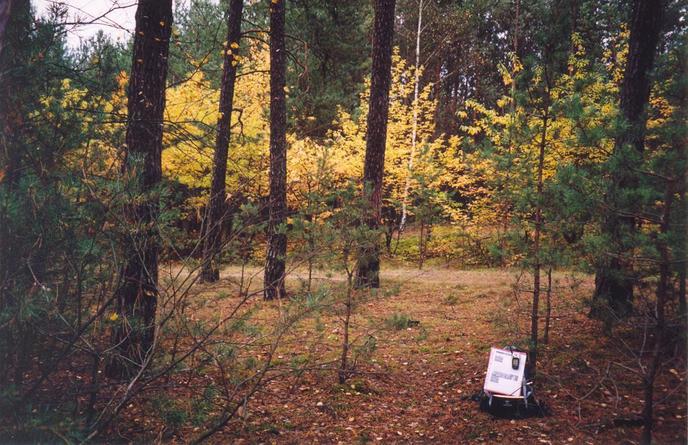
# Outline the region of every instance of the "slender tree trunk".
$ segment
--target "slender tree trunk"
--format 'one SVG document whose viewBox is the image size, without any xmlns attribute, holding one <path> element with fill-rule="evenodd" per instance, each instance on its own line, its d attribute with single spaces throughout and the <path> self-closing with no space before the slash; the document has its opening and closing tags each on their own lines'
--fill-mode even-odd
<svg viewBox="0 0 688 445">
<path fill-rule="evenodd" d="M 385 235 L 385 249 L 387 254 L 392 254 L 392 242 L 394 238 L 394 233 L 393 231 L 385 230 L 384 237 Z"/>
<path fill-rule="evenodd" d="M 417 143 L 418 111 L 419 84 L 420 82 L 420 47 L 422 27 L 423 0 L 419 0 L 418 11 L 418 19 L 416 39 L 415 56 L 414 85 L 413 111 L 412 124 L 412 140 L 411 149 L 407 166 L 407 174 L 405 182 L 402 200 L 402 213 L 399 226 L 399 233 L 402 233 L 405 227 L 407 216 L 407 204 L 410 188 Z"/>
<path fill-rule="evenodd" d="M 658 237 L 658 250 L 660 255 L 659 270 L 659 281 L 657 287 L 656 298 L 657 298 L 655 311 L 656 323 L 653 348 L 651 362 L 644 377 L 644 397 L 643 418 L 644 426 L 641 438 L 641 445 L 651 445 L 653 422 L 653 403 L 655 379 L 661 365 L 662 359 L 661 349 L 665 342 L 665 305 L 671 285 L 671 258 L 670 249 L 666 241 L 670 228 L 671 209 L 673 204 L 674 188 L 674 181 L 669 179 L 665 192 L 663 213 L 660 226 L 660 232 L 662 236 Z"/>
<path fill-rule="evenodd" d="M 340 363 L 340 369 L 338 375 L 338 380 L 340 384 L 344 384 L 348 377 L 348 355 L 350 346 L 349 341 L 349 332 L 353 301 L 352 302 L 353 284 L 353 274 L 347 271 L 347 291 L 345 305 L 345 314 L 343 331 L 342 349 Z"/>
<path fill-rule="evenodd" d="M 646 119 L 645 109 L 648 101 L 650 89 L 650 79 L 649 74 L 653 64 L 661 27 L 664 2 L 655 0 L 634 0 L 630 27 L 629 50 L 620 97 L 620 106 L 621 114 L 628 128 L 617 136 L 613 155 L 619 162 L 613 173 L 613 179 L 606 196 L 608 212 L 602 225 L 602 233 L 609 239 L 611 255 L 599 254 L 600 260 L 596 267 L 595 287 L 591 316 L 605 320 L 609 323 L 616 317 L 624 317 L 631 312 L 633 296 L 633 274 L 630 265 L 621 258 L 632 246 L 632 238 L 636 231 L 636 221 L 632 216 L 621 216 L 634 213 L 634 203 L 622 197 L 637 186 L 637 180 L 634 168 L 638 155 L 642 157 Z M 636 151 L 636 156 L 629 156 L 628 149 Z"/>
<path fill-rule="evenodd" d="M 513 127 L 516 114 L 516 84 L 515 80 L 517 72 L 517 66 L 516 62 L 519 58 L 519 42 L 520 20 L 520 0 L 515 0 L 515 12 L 514 19 L 515 17 L 513 36 L 513 55 L 511 75 L 512 80 L 510 92 L 511 100 L 511 127 Z M 509 134 L 509 140 L 511 144 L 513 130 L 510 127 Z"/>
<path fill-rule="evenodd" d="M 543 337 L 543 343 L 548 345 L 549 341 L 549 336 L 551 317 L 551 304 L 552 282 L 552 267 L 549 267 L 547 273 L 547 278 L 548 284 L 546 296 L 546 312 L 545 327 Z"/>
<path fill-rule="evenodd" d="M 422 270 L 424 259 L 424 252 L 425 248 L 424 244 L 425 238 L 425 221 L 421 221 L 420 229 L 419 244 L 419 262 L 418 266 L 419 270 Z"/>
<path fill-rule="evenodd" d="M 285 0 L 272 0 L 270 8 L 270 170 L 268 239 L 264 283 L 264 299 L 273 299 L 285 296 L 285 262 L 287 243 L 286 235 L 283 230 L 286 219 L 286 151 L 287 147 L 286 136 L 286 98 L 285 94 L 286 78 L 285 19 Z"/>
<path fill-rule="evenodd" d="M 395 0 L 374 0 L 375 12 L 373 35 L 372 66 L 369 110 L 367 118 L 366 150 L 363 180 L 364 188 L 363 193 L 369 204 L 369 214 L 367 220 L 367 226 L 374 230 L 379 227 L 381 216 L 381 199 L 389 105 L 389 92 L 391 81 L 391 61 L 394 30 L 395 6 Z M 379 288 L 380 253 L 378 243 L 360 249 L 358 260 L 356 279 L 356 286 Z"/>
<path fill-rule="evenodd" d="M 313 270 L 315 266 L 315 261 L 316 251 L 317 245 L 315 237 L 315 233 L 309 233 L 307 243 L 308 241 L 308 275 L 307 290 L 310 295 L 312 288 Z M 309 220 L 312 224 L 313 229 L 316 227 L 317 219 L 315 214 L 309 215 Z M 309 192 L 309 194 L 313 192 Z"/>
<path fill-rule="evenodd" d="M 307 290 L 310 295 L 312 288 L 313 269 L 314 267 L 314 261 L 311 255 L 309 255 L 308 264 L 308 277 Z"/>
<path fill-rule="evenodd" d="M 513 50 L 511 63 L 510 110 L 508 133 L 508 143 L 507 141 L 509 158 L 506 170 L 505 183 L 510 181 L 512 166 L 511 154 L 513 150 L 514 140 L 513 134 L 515 126 L 516 116 L 516 78 L 518 66 L 519 39 L 520 19 L 520 0 L 516 0 L 515 2 L 513 40 L 512 38 Z M 505 254 L 507 241 L 506 236 L 508 230 L 510 218 L 510 209 L 508 204 L 499 205 L 498 211 L 501 215 L 501 233 L 498 228 L 497 233 L 499 245 L 499 266 L 504 267 L 506 264 Z M 500 189 L 504 186 L 500 185 Z"/>
<path fill-rule="evenodd" d="M 688 312 L 686 300 L 686 286 L 688 267 L 688 233 L 688 202 L 686 199 L 686 189 L 688 185 L 688 176 L 684 170 L 681 182 L 679 197 L 680 207 L 679 213 L 680 217 L 678 223 L 680 232 L 679 243 L 679 247 L 677 251 L 679 258 L 677 262 L 678 268 L 678 273 L 679 289 L 678 296 L 679 314 L 685 327 Z M 683 164 L 685 170 L 686 164 L 685 153 L 684 155 Z M 684 154 L 686 149 L 684 145 Z M 684 330 L 684 337 L 686 336 Z M 681 226 L 683 229 L 681 232 Z"/>
<path fill-rule="evenodd" d="M 133 371 L 132 365 L 142 363 L 152 347 L 154 339 L 157 296 L 159 237 L 157 224 L 159 205 L 156 189 L 161 179 L 161 160 L 164 107 L 170 33 L 172 24 L 172 0 L 140 0 L 137 9 L 131 76 L 128 93 L 128 116 L 125 158 L 122 168 L 125 178 L 131 177 L 136 186 L 131 206 L 127 213 L 132 232 L 125 241 L 125 255 L 119 283 L 116 293 L 119 320 L 112 339 L 117 354 L 109 364 L 109 375 L 126 375 Z"/>
<path fill-rule="evenodd" d="M 684 126 L 684 132 L 676 132 L 672 145 L 678 154 L 680 173 L 678 180 L 678 207 L 675 218 L 678 236 L 678 245 L 675 250 L 676 254 L 675 261 L 677 267 L 679 287 L 678 296 L 679 314 L 684 327 L 687 323 L 688 309 L 686 303 L 686 278 L 688 270 L 688 202 L 686 198 L 686 191 L 688 187 L 688 135 L 685 130 L 688 120 L 688 85 L 684 84 L 680 87 L 676 123 Z M 680 70 L 682 77 L 688 75 L 688 45 L 684 45 L 678 52 L 678 57 L 680 61 Z M 684 329 L 684 341 L 688 341 Z"/>
<path fill-rule="evenodd" d="M 205 229 L 203 233 L 203 259 L 201 273 L 201 280 L 209 282 L 219 281 L 219 258 L 222 242 L 222 230 L 226 214 L 226 172 L 230 135 L 230 131 L 234 91 L 237 69 L 237 55 L 239 51 L 239 42 L 241 35 L 241 23 L 243 4 L 243 0 L 231 0 L 227 17 L 227 35 L 220 97 L 219 114 L 213 164 L 212 180 Z"/>
<path fill-rule="evenodd" d="M 541 254 L 540 249 L 541 235 L 543 227 L 542 212 L 543 186 L 543 178 L 544 162 L 548 121 L 549 115 L 549 104 L 547 103 L 543 114 L 541 140 L 540 139 L 537 172 L 537 194 L 536 199 L 534 245 L 533 246 L 534 253 L 533 284 L 533 294 L 531 320 L 530 359 L 532 376 L 535 377 L 537 366 L 539 313 L 539 305 L 541 281 Z"/>
<path fill-rule="evenodd" d="M 22 106 L 26 100 L 26 89 L 21 89 L 22 76 L 29 72 L 27 64 L 30 57 L 29 39 L 33 26 L 29 0 L 5 1 L 0 8 L 0 27 L 0 39 L 6 44 L 0 47 L 0 83 L 4 92 L 0 95 L 0 169 L 2 173 L 0 180 L 0 188 L 2 200 L 0 204 L 0 312 L 7 314 L 11 313 L 15 323 L 4 323 L 0 328 L 0 377 L 7 381 L 10 369 L 19 370 L 18 361 L 21 338 L 17 338 L 17 333 L 21 331 L 20 299 L 29 289 L 30 283 L 24 262 L 16 260 L 27 255 L 22 251 L 21 237 L 12 221 L 12 207 L 14 203 L 14 197 L 22 176 L 22 145 L 24 138 L 21 131 L 25 124 L 25 108 Z M 16 379 L 14 385 L 19 385 L 21 381 Z M 20 379 L 24 371 L 18 371 Z"/>
</svg>

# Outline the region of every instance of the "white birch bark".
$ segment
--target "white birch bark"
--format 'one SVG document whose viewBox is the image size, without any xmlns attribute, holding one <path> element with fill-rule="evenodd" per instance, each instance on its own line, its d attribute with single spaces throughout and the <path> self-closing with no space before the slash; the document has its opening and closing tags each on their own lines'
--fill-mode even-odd
<svg viewBox="0 0 688 445">
<path fill-rule="evenodd" d="M 415 155 L 417 146 L 418 108 L 419 87 L 420 51 L 420 42 L 422 27 L 422 22 L 423 0 L 419 0 L 417 32 L 416 37 L 414 81 L 414 90 L 411 150 L 407 166 L 407 173 L 402 200 L 402 213 L 399 226 L 399 233 L 403 232 L 406 223 L 408 211 L 407 209 L 408 205 L 407 203 L 409 194 L 413 169 Z"/>
</svg>

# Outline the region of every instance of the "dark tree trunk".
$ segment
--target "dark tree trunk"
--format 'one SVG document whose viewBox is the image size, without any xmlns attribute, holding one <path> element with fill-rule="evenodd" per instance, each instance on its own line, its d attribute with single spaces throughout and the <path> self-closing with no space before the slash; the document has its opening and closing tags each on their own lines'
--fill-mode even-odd
<svg viewBox="0 0 688 445">
<path fill-rule="evenodd" d="M 127 217 L 131 232 L 124 242 L 124 264 L 121 270 L 120 282 L 116 291 L 119 320 L 113 335 L 116 356 L 109 363 L 109 374 L 115 376 L 125 376 L 135 371 L 135 364 L 143 364 L 154 342 L 157 299 L 159 236 L 157 225 L 159 206 L 156 188 L 161 180 L 161 159 L 165 94 L 170 33 L 172 24 L 172 0 L 140 0 L 137 9 L 131 74 L 128 92 L 128 116 L 125 157 L 122 169 L 125 177 L 134 181 L 135 187 L 131 208 L 127 210 Z"/>
<path fill-rule="evenodd" d="M 547 273 L 547 278 L 548 284 L 546 294 L 546 310 L 545 327 L 543 337 L 543 343 L 548 346 L 549 342 L 549 337 L 551 318 L 551 305 L 552 283 L 552 267 L 550 266 Z"/>
<path fill-rule="evenodd" d="M 20 313 L 20 302 L 24 294 L 28 293 L 33 282 L 23 260 L 27 256 L 22 241 L 24 235 L 12 221 L 13 196 L 19 191 L 23 168 L 22 156 L 26 137 L 24 133 L 26 113 L 37 98 L 26 88 L 22 88 L 23 77 L 32 72 L 29 68 L 31 61 L 30 37 L 33 30 L 33 24 L 29 0 L 21 0 L 12 2 L 0 0 L 0 40 L 4 37 L 5 49 L 0 43 L 0 84 L 3 91 L 0 95 L 0 169 L 3 173 L 0 177 L 0 258 L 0 313 L 11 314 L 14 322 L 4 323 L 0 327 L 0 378 L 7 380 L 9 371 L 15 369 L 14 385 L 20 385 L 24 372 L 21 365 L 23 353 L 21 349 L 24 342 L 22 317 Z M 3 69 L 10 66 L 14 69 Z"/>
<path fill-rule="evenodd" d="M 1 53 L 4 46 L 4 38 L 5 30 L 9 21 L 10 16 L 11 16 L 13 0 L 0 0 L 0 51 Z"/>
<path fill-rule="evenodd" d="M 647 0 L 634 0 L 630 27 L 629 50 L 620 97 L 620 109 L 627 128 L 617 136 L 613 155 L 619 162 L 614 168 L 612 183 L 608 191 L 607 202 L 609 210 L 602 225 L 602 232 L 610 242 L 610 254 L 601 253 L 599 262 L 596 267 L 595 287 L 591 316 L 609 321 L 617 317 L 624 317 L 632 310 L 633 289 L 633 274 L 630 265 L 621 258 L 632 246 L 631 239 L 636 229 L 634 214 L 633 203 L 623 196 L 637 185 L 633 163 L 643 153 L 646 118 L 645 109 L 648 101 L 650 89 L 650 73 L 653 63 L 660 32 L 663 12 L 663 1 Z M 637 156 L 630 156 L 628 152 L 635 152 Z"/>
<path fill-rule="evenodd" d="M 285 0 L 271 0 L 270 9 L 270 171 L 268 241 L 264 282 L 264 299 L 280 298 L 285 295 L 285 287 L 284 282 L 287 241 L 286 234 L 282 231 L 286 218 L 286 151 L 287 147 L 286 138 L 286 126 L 287 122 L 285 89 L 286 83 L 285 14 Z"/>
<path fill-rule="evenodd" d="M 347 292 L 345 304 L 345 309 L 343 329 L 343 333 L 342 348 L 340 362 L 340 368 L 338 374 L 338 380 L 339 384 L 344 384 L 349 376 L 349 371 L 348 356 L 350 347 L 351 347 L 349 339 L 352 309 L 353 303 L 352 274 L 348 272 L 347 281 Z"/>
<path fill-rule="evenodd" d="M 537 201 L 535 212 L 535 224 L 533 248 L 534 263 L 533 272 L 533 295 L 531 317 L 531 332 L 529 356 L 531 374 L 534 378 L 537 368 L 539 323 L 539 304 L 541 289 L 541 270 L 542 266 L 541 249 L 541 238 L 543 230 L 542 199 L 543 201 L 543 175 L 549 115 L 549 88 L 548 86 L 545 107 L 542 118 L 542 127 L 541 138 L 539 148 L 537 170 Z"/>
<path fill-rule="evenodd" d="M 389 92 L 391 81 L 391 61 L 394 30 L 395 6 L 395 0 L 375 0 L 375 13 L 373 34 L 372 65 L 369 110 L 367 118 L 366 150 L 363 181 L 364 187 L 364 196 L 369 204 L 369 214 L 366 222 L 371 229 L 378 229 L 381 218 L 381 196 L 384 167 L 385 151 L 389 105 Z M 359 253 L 356 281 L 357 287 L 379 287 L 379 272 L 380 264 L 378 243 L 366 249 L 362 249 Z"/>
<path fill-rule="evenodd" d="M 665 333 L 665 307 L 671 287 L 671 253 L 666 238 L 670 231 L 671 213 L 675 189 L 674 180 L 669 180 L 666 185 L 660 229 L 661 237 L 658 237 L 657 248 L 660 256 L 659 261 L 659 279 L 656 294 L 656 307 L 654 313 L 648 316 L 656 318 L 656 322 L 651 360 L 644 377 L 644 403 L 642 415 L 644 426 L 641 438 L 641 445 L 651 445 L 654 408 L 653 402 L 654 396 L 654 383 L 662 363 L 662 349 L 666 344 Z"/>
<path fill-rule="evenodd" d="M 223 223 L 227 215 L 225 202 L 226 198 L 225 190 L 227 161 L 230 137 L 230 130 L 237 65 L 236 57 L 241 33 L 241 22 L 243 6 L 243 0 L 231 0 L 229 7 L 227 21 L 227 34 L 220 99 L 212 179 L 205 229 L 203 233 L 203 259 L 201 273 L 201 280 L 208 282 L 213 282 L 219 280 L 219 255 L 222 243 L 222 232 Z"/>
<path fill-rule="evenodd" d="M 684 171 L 679 180 L 679 208 L 678 212 L 679 216 L 677 223 L 678 227 L 683 227 L 684 231 L 679 231 L 679 244 L 676 250 L 678 257 L 676 262 L 678 269 L 678 280 L 679 284 L 678 297 L 679 314 L 683 323 L 684 327 L 687 323 L 686 317 L 688 313 L 686 298 L 686 286 L 688 267 L 688 234 L 685 228 L 688 227 L 688 203 L 686 199 L 686 193 L 688 178 L 685 169 L 688 168 L 687 161 L 686 144 L 680 147 L 682 154 L 682 163 L 684 167 Z M 684 329 L 684 341 L 686 336 Z"/>
<path fill-rule="evenodd" d="M 685 133 L 676 132 L 672 144 L 678 155 L 680 172 L 677 185 L 678 193 L 678 208 L 676 212 L 675 224 L 679 228 L 675 262 L 677 269 L 677 275 L 679 287 L 678 296 L 679 314 L 684 327 L 686 327 L 688 311 L 686 300 L 686 283 L 688 268 L 688 201 L 686 201 L 686 191 L 688 187 L 688 142 Z M 688 120 L 688 85 L 683 84 L 678 91 L 679 96 L 676 123 L 683 126 Z M 688 70 L 688 45 L 684 45 L 678 52 L 679 71 L 684 77 Z M 688 340 L 684 329 L 684 342 Z"/>
<path fill-rule="evenodd" d="M 422 219 L 420 222 L 419 245 L 418 243 L 419 250 L 418 269 L 422 271 L 423 257 L 423 247 L 424 235 L 425 223 Z"/>
<path fill-rule="evenodd" d="M 14 145 L 21 138 L 20 130 L 23 126 L 23 120 L 21 102 L 21 96 L 2 93 L 0 97 L 0 167 L 2 171 L 0 183 L 5 191 L 0 209 L 0 246 L 2 250 L 0 257 L 0 311 L 7 303 L 6 299 L 10 297 L 11 282 L 17 274 L 12 269 L 16 268 L 14 244 L 11 240 L 9 217 L 10 205 L 8 201 L 19 181 L 21 172 L 20 157 L 21 151 Z M 5 54 L 0 53 L 0 61 L 3 66 L 16 66 L 26 59 L 29 53 L 18 45 L 18 40 L 25 38 L 30 34 L 30 2 L 25 0 L 11 11 L 12 1 L 0 0 L 0 38 L 1 40 L 7 27 L 14 38 Z M 1 70 L 0 75 L 0 83 L 7 93 L 14 91 L 20 91 L 19 86 L 20 80 L 17 75 L 13 75 L 13 70 Z M 10 17 L 12 11 L 15 15 Z"/>
</svg>

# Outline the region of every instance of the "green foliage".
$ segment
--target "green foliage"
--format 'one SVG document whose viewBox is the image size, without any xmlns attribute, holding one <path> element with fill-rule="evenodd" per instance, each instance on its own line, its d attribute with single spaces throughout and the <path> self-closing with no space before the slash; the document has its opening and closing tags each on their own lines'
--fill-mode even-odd
<svg viewBox="0 0 688 445">
<path fill-rule="evenodd" d="M 292 51 L 299 55 L 293 69 L 289 71 L 288 84 L 297 86 L 289 96 L 288 103 L 290 120 L 297 134 L 318 138 L 325 136 L 339 109 L 354 112 L 358 96 L 363 86 L 363 79 L 369 72 L 370 41 L 367 33 L 372 21 L 372 10 L 370 2 L 363 0 L 351 0 L 344 2 L 333 2 L 326 0 L 298 1 L 288 5 L 286 22 L 288 35 L 296 37 L 290 41 Z"/>
<path fill-rule="evenodd" d="M 190 415 L 190 419 L 193 425 L 198 426 L 205 425 L 212 414 L 219 393 L 219 389 L 215 385 L 211 384 L 204 389 L 203 393 L 193 399 L 191 403 Z"/>
<path fill-rule="evenodd" d="M 174 84 L 182 82 L 192 73 L 197 70 L 201 70 L 207 79 L 212 79 L 215 86 L 219 87 L 223 62 L 223 43 L 227 34 L 225 17 L 226 13 L 225 2 L 212 2 L 208 0 L 194 0 L 190 2 L 180 2 L 175 4 L 174 18 L 173 39 L 170 46 L 169 81 Z"/>
<path fill-rule="evenodd" d="M 391 317 L 384 320 L 384 323 L 387 329 L 394 330 L 398 331 L 406 329 L 414 325 L 413 321 L 407 314 L 395 312 Z"/>
<path fill-rule="evenodd" d="M 178 401 L 167 396 L 162 395 L 152 399 L 152 407 L 156 415 L 159 416 L 164 423 L 166 427 L 174 431 L 181 427 L 186 421 L 188 416 L 187 411 Z"/>
</svg>

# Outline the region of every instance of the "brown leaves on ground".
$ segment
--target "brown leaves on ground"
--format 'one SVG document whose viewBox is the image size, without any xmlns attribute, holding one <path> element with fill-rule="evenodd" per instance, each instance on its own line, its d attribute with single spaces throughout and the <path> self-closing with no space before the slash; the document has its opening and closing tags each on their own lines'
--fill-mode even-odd
<svg viewBox="0 0 688 445">
<path fill-rule="evenodd" d="M 337 384 L 336 369 L 331 366 L 313 366 L 303 372 L 288 374 L 269 380 L 242 410 L 239 417 L 210 439 L 211 443 L 453 443 L 637 443 L 641 429 L 633 422 L 642 410 L 642 390 L 640 378 L 617 364 L 627 363 L 619 339 L 603 337 L 600 324 L 587 318 L 584 300 L 591 292 L 591 278 L 561 273 L 555 275 L 550 343 L 542 347 L 535 395 L 551 409 L 550 417 L 521 420 L 496 419 L 480 410 L 470 396 L 481 390 L 490 347 L 522 343 L 527 339 L 530 306 L 528 292 L 515 293 L 516 272 L 488 270 L 462 271 L 437 268 L 426 271 L 399 269 L 382 271 L 382 288 L 399 290 L 361 305 L 355 310 L 353 336 L 369 334 L 376 338 L 377 348 L 370 358 L 358 362 L 355 373 L 344 386 Z M 656 386 L 656 439 L 658 443 L 686 443 L 686 373 L 679 359 L 662 373 Z M 318 346 L 324 362 L 339 353 L 341 325 L 336 315 L 323 316 L 326 344 Z M 308 349 L 308 327 L 302 327 L 298 341 L 287 341 L 278 354 L 286 361 Z M 395 314 L 404 314 L 419 324 L 400 329 L 385 328 L 385 321 Z M 223 281 L 204 292 L 214 292 L 231 282 L 237 271 L 230 267 L 223 272 Z M 322 273 L 319 281 L 342 281 L 335 275 Z M 272 301 L 262 310 L 264 314 L 275 314 Z M 262 323 L 270 323 L 267 315 Z"/>
</svg>

